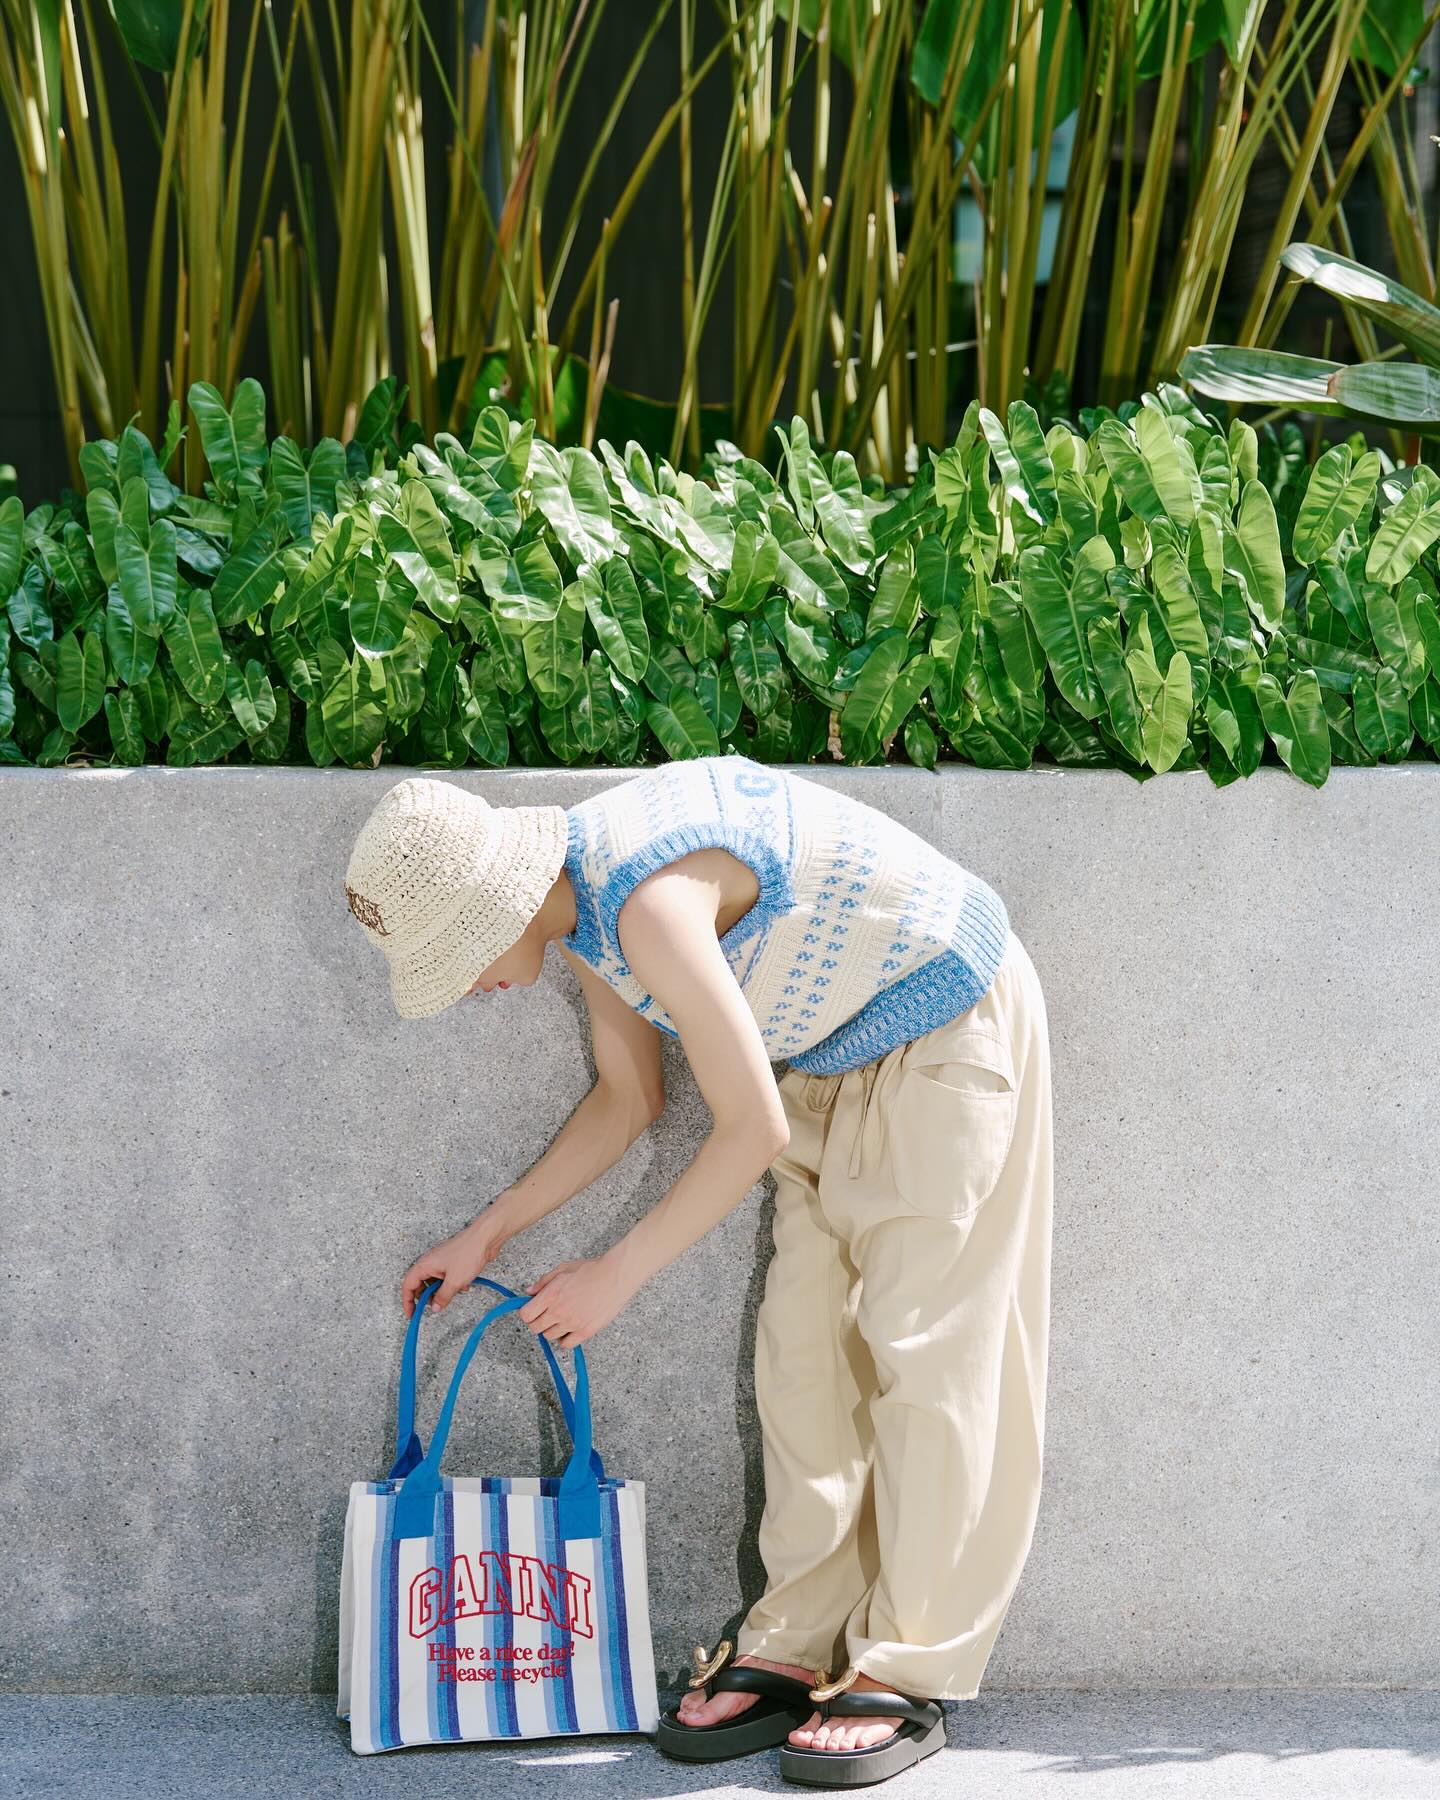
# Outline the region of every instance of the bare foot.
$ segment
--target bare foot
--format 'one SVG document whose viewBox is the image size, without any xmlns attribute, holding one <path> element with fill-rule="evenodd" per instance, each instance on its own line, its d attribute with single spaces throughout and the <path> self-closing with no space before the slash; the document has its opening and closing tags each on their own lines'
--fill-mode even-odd
<svg viewBox="0 0 1440 1800">
<path fill-rule="evenodd" d="M 881 1715 L 860 1717 L 836 1715 L 822 1722 L 818 1710 L 804 1724 L 790 1732 L 788 1741 L 795 1746 L 815 1750 L 849 1750 L 866 1748 L 885 1739 L 904 1722 L 899 1716 Z M 872 1691 L 889 1688 L 889 1684 L 860 1673 L 847 1692 Z"/>
<path fill-rule="evenodd" d="M 681 1698 L 677 1711 L 678 1721 L 688 1726 L 707 1726 L 733 1717 L 747 1708 L 760 1696 L 734 1690 L 720 1690 L 707 1700 L 702 1689 L 688 1689 Z M 735 1666 L 749 1666 L 768 1669 L 804 1681 L 807 1687 L 816 1685 L 816 1669 L 770 1661 L 753 1655 L 743 1655 L 733 1659 Z"/>
</svg>

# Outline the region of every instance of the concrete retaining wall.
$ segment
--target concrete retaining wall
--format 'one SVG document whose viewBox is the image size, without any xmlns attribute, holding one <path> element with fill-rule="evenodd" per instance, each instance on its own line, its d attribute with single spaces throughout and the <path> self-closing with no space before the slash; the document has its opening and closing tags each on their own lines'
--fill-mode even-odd
<svg viewBox="0 0 1440 1800">
<path fill-rule="evenodd" d="M 5 1228 L 3 1495 L 9 1542 L 0 1683 L 25 1690 L 204 1691 L 333 1689 L 340 1534 L 347 1483 L 385 1472 L 402 1321 L 395 1288 L 412 1256 L 459 1225 L 541 1153 L 591 1078 L 583 1002 L 558 952 L 539 984 L 415 1023 L 394 1016 L 376 955 L 344 908 L 340 882 L 355 830 L 401 770 L 147 769 L 0 772 L 5 898 L 0 910 L 0 1160 Z M 1057 1194 L 1046 1483 L 1035 1544 L 986 1684 L 1440 1683 L 1437 1605 L 1440 1227 L 1440 766 L 1337 771 L 1318 793 L 1274 769 L 1218 792 L 1198 773 L 1137 784 L 1119 773 L 804 769 L 899 816 L 998 886 L 1045 983 L 1054 1054 Z M 768 1180 L 590 1345 L 598 1440 L 613 1472 L 646 1478 L 656 1650 L 663 1684 L 676 1678 L 696 1637 L 713 1643 L 764 1585 L 754 1541 L 762 1497 L 750 1359 L 772 1214 Z M 676 1178 L 709 1118 L 677 1046 L 667 1046 L 668 1112 L 616 1170 L 507 1252 L 492 1272 L 518 1286 L 558 1259 L 601 1251 Z M 534 1342 L 519 1327 L 495 1333 L 489 1375 L 462 1409 L 449 1466 L 509 1473 L 560 1468 L 563 1443 Z M 580 799 L 617 773 L 512 770 L 453 777 L 496 802 Z M 434 1322 L 422 1351 L 421 1418 L 430 1418 L 477 1299 Z"/>
</svg>

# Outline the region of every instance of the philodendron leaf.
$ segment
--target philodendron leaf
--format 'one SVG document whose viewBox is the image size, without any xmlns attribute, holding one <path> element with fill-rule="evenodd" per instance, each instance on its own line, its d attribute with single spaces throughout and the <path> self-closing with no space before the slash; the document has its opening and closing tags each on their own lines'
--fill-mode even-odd
<svg viewBox="0 0 1440 1800">
<path fill-rule="evenodd" d="M 932 664 L 930 693 L 935 709 L 942 722 L 959 719 L 966 706 L 965 684 L 973 666 L 978 642 L 979 612 L 972 604 L 967 614 L 954 606 L 943 606 L 931 632 L 927 648 Z"/>
<path fill-rule="evenodd" d="M 492 602 L 494 617 L 502 624 L 521 631 L 530 623 L 551 619 L 561 599 L 563 585 L 558 567 L 543 541 L 536 539 L 518 547 L 512 556 L 487 552 L 479 561 L 480 580 Z"/>
<path fill-rule="evenodd" d="M 773 638 L 762 620 L 736 619 L 726 632 L 730 660 L 744 703 L 757 718 L 769 713 L 777 703 L 785 684 L 784 669 Z"/>
<path fill-rule="evenodd" d="M 1415 730 L 1431 748 L 1440 749 L 1440 682 L 1432 678 L 1427 680 L 1411 699 L 1411 719 Z"/>
<path fill-rule="evenodd" d="M 1355 729 L 1367 750 L 1394 762 L 1408 752 L 1416 732 L 1409 720 L 1409 701 L 1395 669 L 1383 668 L 1378 675 L 1362 675 L 1355 682 Z"/>
<path fill-rule="evenodd" d="M 731 736 L 740 718 L 743 704 L 735 673 L 729 662 L 706 656 L 696 667 L 695 692 L 715 725 L 718 738 L 723 742 Z"/>
<path fill-rule="evenodd" d="M 396 562 L 367 552 L 357 559 L 353 591 L 349 606 L 349 621 L 352 636 L 357 648 L 369 656 L 385 655 L 402 643 L 416 594 Z"/>
<path fill-rule="evenodd" d="M 775 428 L 786 466 L 788 485 L 795 513 L 804 529 L 810 533 L 814 528 L 814 496 L 812 475 L 823 473 L 813 452 L 806 423 L 802 417 L 794 415 L 788 436 L 777 424 Z"/>
<path fill-rule="evenodd" d="M 779 545 L 771 534 L 753 521 L 744 519 L 736 528 L 729 572 L 720 604 L 729 612 L 748 613 L 757 610 L 768 597 L 775 583 L 779 567 Z"/>
<path fill-rule="evenodd" d="M 592 756 L 602 754 L 617 736 L 619 725 L 615 696 L 606 659 L 600 651 L 594 651 L 586 661 L 584 677 L 569 705 L 575 735 L 581 749 Z"/>
<path fill-rule="evenodd" d="M 843 579 L 818 542 L 790 515 L 775 506 L 770 515 L 771 530 L 778 547 L 777 581 L 798 605 L 810 610 L 815 623 L 848 605 L 848 592 Z"/>
<path fill-rule="evenodd" d="M 1265 740 L 1265 730 L 1254 691 L 1238 671 L 1216 670 L 1204 703 L 1207 728 L 1237 773 L 1243 776 L 1251 775 L 1261 762 Z"/>
<path fill-rule="evenodd" d="M 578 584 L 589 617 L 599 643 L 610 662 L 631 682 L 642 678 L 649 659 L 650 645 L 649 634 L 639 593 L 626 565 L 617 557 L 604 566 L 602 581 L 592 571 L 582 576 Z"/>
<path fill-rule="evenodd" d="M 509 756 L 509 735 L 504 703 L 488 658 L 478 655 L 472 659 L 468 670 L 457 670 L 456 691 L 461 729 L 469 746 L 482 761 L 493 766 L 503 766 Z"/>
<path fill-rule="evenodd" d="M 646 721 L 672 760 L 719 754 L 719 739 L 713 722 L 693 689 L 676 684 L 672 686 L 666 700 L 647 699 L 645 705 Z"/>
<path fill-rule="evenodd" d="M 584 593 L 579 583 L 572 583 L 563 594 L 550 619 L 529 623 L 522 638 L 527 671 L 540 703 L 552 708 L 561 707 L 569 700 L 582 679 L 581 647 L 586 613 Z"/>
<path fill-rule="evenodd" d="M 25 569 L 22 577 L 8 597 L 7 609 L 9 621 L 16 637 L 34 651 L 42 644 L 52 642 L 54 634 L 54 620 L 49 602 L 45 573 L 39 562 L 32 562 Z"/>
<path fill-rule="evenodd" d="M 922 607 L 927 614 L 938 615 L 947 605 L 964 614 L 975 610 L 975 575 L 968 559 L 959 548 L 937 534 L 921 538 L 916 551 L 916 576 Z"/>
<path fill-rule="evenodd" d="M 1167 416 L 1157 407 L 1145 403 L 1134 416 L 1132 422 L 1141 458 L 1150 477 L 1151 484 L 1169 518 L 1179 526 L 1189 527 L 1204 499 L 1198 473 L 1188 441 L 1172 429 Z"/>
<path fill-rule="evenodd" d="M 887 704 L 908 650 L 906 639 L 898 634 L 879 640 L 867 658 L 840 712 L 841 741 L 847 757 L 862 762 L 870 760 L 878 750 L 887 715 Z M 934 670 L 932 665 L 926 669 L 926 680 Z"/>
<path fill-rule="evenodd" d="M 1283 613 L 1285 593 L 1285 572 L 1274 505 L 1265 487 L 1254 478 L 1244 484 L 1234 530 L 1227 528 L 1224 535 L 1225 565 L 1241 583 L 1253 614 L 1272 632 L 1279 628 Z"/>
<path fill-rule="evenodd" d="M 167 762 L 176 766 L 188 766 L 219 761 L 243 740 L 243 731 L 229 712 L 210 708 L 204 708 L 180 718 L 171 733 L 167 749 Z"/>
<path fill-rule="evenodd" d="M 140 706 L 134 692 L 127 688 L 116 692 L 106 693 L 103 704 L 110 735 L 114 762 L 129 766 L 138 766 L 144 762 L 146 742 L 141 722 Z"/>
<path fill-rule="evenodd" d="M 148 544 L 122 519 L 115 527 L 114 546 L 118 585 L 136 629 L 157 638 L 175 611 L 177 588 L 176 528 L 167 519 L 156 519 L 149 527 Z"/>
<path fill-rule="evenodd" d="M 907 757 L 913 765 L 933 770 L 937 767 L 938 755 L 938 741 L 935 731 L 923 714 L 914 714 L 905 724 L 902 739 Z"/>
<path fill-rule="evenodd" d="M 327 688 L 320 703 L 324 735 L 340 760 L 353 766 L 369 762 L 384 736 L 386 717 L 383 701 L 383 675 L 376 664 L 357 653 L 353 658 L 346 659 L 338 676 Z"/>
<path fill-rule="evenodd" d="M 885 628 L 897 628 L 908 636 L 913 628 L 919 613 L 920 593 L 914 574 L 912 553 L 908 543 L 891 550 L 876 581 L 875 592 L 865 620 L 864 635 L 871 638 Z"/>
<path fill-rule="evenodd" d="M 1255 679 L 1254 689 L 1266 730 L 1286 767 L 1312 787 L 1323 785 L 1331 765 L 1331 741 L 1320 685 L 1313 671 L 1299 671 L 1286 694 L 1274 675 L 1263 671 Z"/>
<path fill-rule="evenodd" d="M 1130 672 L 1125 663 L 1119 620 L 1117 615 L 1091 618 L 1086 627 L 1087 644 L 1098 680 L 1103 690 L 1111 724 L 1124 749 L 1138 764 L 1145 761 L 1141 711 Z"/>
<path fill-rule="evenodd" d="M 212 605 L 221 628 L 229 628 L 258 613 L 274 594 L 284 576 L 284 553 L 274 534 L 279 527 L 266 522 L 259 525 L 247 535 L 225 562 L 210 591 Z"/>
<path fill-rule="evenodd" d="M 1140 520 L 1151 521 L 1165 516 L 1165 506 L 1155 487 L 1131 429 L 1117 419 L 1106 419 L 1101 422 L 1093 436 L 1117 492 Z"/>
<path fill-rule="evenodd" d="M 1372 503 L 1381 468 L 1379 454 L 1369 450 L 1357 459 L 1348 444 L 1338 444 L 1323 453 L 1312 468 L 1307 489 L 1295 521 L 1292 543 L 1293 552 L 1300 561 L 1311 565 L 1332 548 L 1346 527 L 1356 522 Z"/>
<path fill-rule="evenodd" d="M 458 574 L 454 550 L 443 516 L 432 494 L 423 482 L 411 481 L 402 488 L 399 515 L 383 512 L 378 519 L 381 543 L 415 591 L 421 602 L 443 622 L 454 622 L 459 612 Z M 537 542 L 531 548 L 542 551 L 544 546 Z"/>
<path fill-rule="evenodd" d="M 1034 409 L 1017 400 L 1010 405 L 1007 415 L 1008 432 L 993 411 L 981 406 L 978 420 L 999 472 L 1007 498 L 1021 508 L 1022 512 L 1036 524 L 1047 525 L 1056 517 L 1055 473 Z"/>
<path fill-rule="evenodd" d="M 242 671 L 237 662 L 227 662 L 226 695 L 234 715 L 246 737 L 257 737 L 274 721 L 276 710 L 276 696 L 262 663 L 251 657 Z"/>
<path fill-rule="evenodd" d="M 1093 662 L 1088 632 L 1092 621 L 1105 617 L 1118 618 L 1118 608 L 1103 579 L 1107 568 L 1114 566 L 1114 555 L 1104 537 L 1096 537 L 1080 550 L 1069 575 L 1052 547 L 1031 545 L 1019 558 L 1020 593 L 1056 683 L 1073 708 L 1086 719 L 1095 719 L 1105 707 L 1104 693 Z"/>
<path fill-rule="evenodd" d="M 106 688 L 106 667 L 101 634 L 96 631 L 87 631 L 81 640 L 72 630 L 58 640 L 56 678 L 56 714 L 60 723 L 67 731 L 76 732 L 101 709 Z"/>
<path fill-rule="evenodd" d="M 118 584 L 110 590 L 105 611 L 103 628 L 106 650 L 111 668 L 118 679 L 128 686 L 141 682 L 154 666 L 159 652 L 159 638 L 143 631 L 135 624 L 123 593 Z"/>
<path fill-rule="evenodd" d="M 314 518 L 321 513 L 333 517 L 336 509 L 336 487 L 346 474 L 344 447 L 335 438 L 324 438 L 306 455 L 286 436 L 274 440 L 270 452 L 270 480 L 280 498 L 285 518 L 297 543 L 311 543 Z"/>
<path fill-rule="evenodd" d="M 12 494 L 0 504 L 0 597 L 7 597 L 19 582 L 23 555 L 24 508 L 18 496 Z"/>
<path fill-rule="evenodd" d="M 828 695 L 835 681 L 839 658 L 839 645 L 829 634 L 796 618 L 782 596 L 773 596 L 764 609 L 764 618 L 773 636 L 800 677 L 820 696 Z"/>
<path fill-rule="evenodd" d="M 174 72 L 179 57 L 185 6 L 182 0 L 110 0 L 111 8 L 129 54 L 138 63 L 163 74 Z M 196 43 L 208 10 L 208 0 L 195 0 L 191 15 L 192 44 Z"/>
<path fill-rule="evenodd" d="M 202 707 L 212 706 L 223 698 L 225 690 L 225 658 L 219 628 L 207 594 L 199 589 L 183 589 L 177 596 L 175 608 L 163 625 L 163 636 L 176 671 L 186 691 Z"/>
<path fill-rule="evenodd" d="M 118 504 L 113 494 L 102 488 L 93 488 L 86 494 L 86 521 L 97 567 L 108 588 L 118 581 L 118 566 L 115 550 L 115 536 L 121 517 Z M 148 519 L 144 535 L 148 536 Z M 0 586 L 0 592 L 8 591 Z"/>
<path fill-rule="evenodd" d="M 578 573 L 619 553 L 622 542 L 612 520 L 609 498 L 598 461 L 587 451 L 576 446 L 559 453 L 540 439 L 534 441 L 529 473 L 532 493 L 537 506 Z"/>
<path fill-rule="evenodd" d="M 1426 638 L 1421 625 L 1419 602 L 1422 598 L 1433 608 L 1433 603 L 1423 593 L 1414 577 L 1409 577 L 1401 585 L 1398 594 L 1376 585 L 1367 586 L 1364 602 L 1373 640 L 1382 660 L 1394 669 L 1406 694 L 1413 693 L 1425 678 L 1427 662 Z"/>
<path fill-rule="evenodd" d="M 888 744 L 909 717 L 932 677 L 933 663 L 928 655 L 922 654 L 914 657 L 902 667 L 886 697 L 879 725 L 882 744 Z"/>
<path fill-rule="evenodd" d="M 168 682 L 162 669 L 157 664 L 143 680 L 135 683 L 129 691 L 134 696 L 139 723 L 146 742 L 158 745 L 168 736 L 172 721 L 177 715 L 177 695 Z"/>
<path fill-rule="evenodd" d="M 1366 579 L 1393 587 L 1408 574 L 1423 553 L 1440 535 L 1440 498 L 1432 481 L 1417 480 L 1406 489 L 1398 502 L 1383 514 L 1369 546 L 1365 564 Z"/>
<path fill-rule="evenodd" d="M 1210 651 L 1208 638 L 1198 599 L 1182 548 L 1182 539 L 1175 530 L 1162 522 L 1157 522 L 1152 557 L 1152 573 L 1158 603 L 1165 629 L 1173 645 L 1191 657 L 1192 673 L 1198 669 L 1203 683 L 1207 675 Z"/>
<path fill-rule="evenodd" d="M 287 631 L 271 632 L 269 641 L 270 647 L 291 692 L 304 701 L 318 700 L 323 688 L 322 673 L 318 656 L 304 640 Z"/>
<path fill-rule="evenodd" d="M 814 505 L 821 532 L 831 553 L 855 574 L 863 574 L 874 560 L 875 547 L 864 503 L 864 493 L 856 465 L 848 452 L 839 451 L 832 457 L 831 473 L 827 476 L 817 457 L 812 473 Z"/>
<path fill-rule="evenodd" d="M 1124 660 L 1132 679 L 1140 711 L 1141 742 L 1145 761 L 1159 774 L 1171 768 L 1188 742 L 1189 723 L 1193 708 L 1193 693 L 1189 660 L 1182 651 L 1173 651 L 1163 678 L 1156 663 L 1146 615 L 1142 616 Z"/>
<path fill-rule="evenodd" d="M 198 426 L 205 454 L 218 485 L 234 490 L 245 473 L 259 473 L 267 462 L 264 390 L 252 377 L 238 383 L 232 408 L 227 408 L 218 390 L 210 382 L 193 382 L 187 397 Z"/>
</svg>

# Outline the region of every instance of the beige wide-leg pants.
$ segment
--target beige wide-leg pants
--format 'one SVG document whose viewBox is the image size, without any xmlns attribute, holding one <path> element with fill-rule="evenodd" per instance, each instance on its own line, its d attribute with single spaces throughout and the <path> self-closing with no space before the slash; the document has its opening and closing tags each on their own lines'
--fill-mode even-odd
<svg viewBox="0 0 1440 1800">
<path fill-rule="evenodd" d="M 844 1075 L 812 1076 L 790 1069 L 780 1080 L 791 1140 L 775 1164 L 774 1246 L 757 1323 L 755 1375 L 766 1493 L 758 1540 L 769 1583 L 737 1632 L 735 1653 L 840 1672 L 850 1666 L 914 1697 L 973 1698 L 1032 1543 L 1040 1491 L 1047 1364 L 1053 1173 L 1049 1038 L 1045 1005 L 1035 966 L 1014 931 L 989 992 L 962 1016 Z"/>
</svg>

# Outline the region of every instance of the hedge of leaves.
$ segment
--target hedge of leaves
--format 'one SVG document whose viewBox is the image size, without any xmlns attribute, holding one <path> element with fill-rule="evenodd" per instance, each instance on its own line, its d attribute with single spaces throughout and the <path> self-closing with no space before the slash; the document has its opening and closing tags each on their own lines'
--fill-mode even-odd
<svg viewBox="0 0 1440 1800">
<path fill-rule="evenodd" d="M 0 761 L 38 765 L 245 762 L 412 766 L 630 764 L 736 749 L 763 761 L 964 759 L 986 766 L 1116 766 L 1136 775 L 1203 767 L 1218 786 L 1274 761 L 1319 786 L 1332 764 L 1433 757 L 1440 742 L 1440 625 L 1433 546 L 1440 535 L 1440 479 L 1427 468 L 1396 468 L 1356 437 L 1309 463 L 1299 431 L 1222 427 L 1175 388 L 1047 429 L 1023 402 L 1003 420 L 972 404 L 955 445 L 924 462 L 912 487 L 888 494 L 843 454 L 818 455 L 798 418 L 781 438 L 774 472 L 722 444 L 703 480 L 651 464 L 639 447 L 555 450 L 499 406 L 481 412 L 470 442 L 397 433 L 394 384 L 376 388 L 349 444 L 266 441 L 264 394 L 244 381 L 230 405 L 202 383 L 188 397 L 211 473 L 202 496 L 183 494 L 164 474 L 181 426 L 176 416 L 160 455 L 137 430 L 84 447 L 85 493 L 26 513 L 15 496 L 0 504 L 0 593 L 9 596 L 0 674 Z"/>
</svg>

